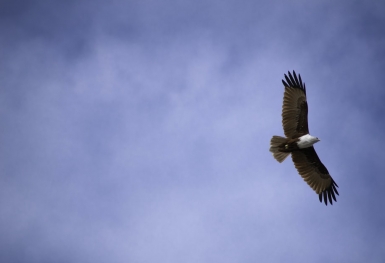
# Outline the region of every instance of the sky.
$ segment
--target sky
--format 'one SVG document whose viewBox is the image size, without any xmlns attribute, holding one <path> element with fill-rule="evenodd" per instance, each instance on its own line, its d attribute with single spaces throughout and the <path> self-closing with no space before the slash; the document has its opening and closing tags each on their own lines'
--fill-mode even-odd
<svg viewBox="0 0 385 263">
<path fill-rule="evenodd" d="M 381 1 L 266 1 L 204 0 L 78 1 L 24 1 L 4 0 L 0 5 L 0 262 L 110 262 L 114 263 L 181 262 L 382 262 L 385 258 L 384 152 L 382 146 L 385 123 L 385 73 L 385 3 Z M 318 201 L 318 196 L 299 176 L 290 158 L 281 164 L 275 161 L 268 149 L 271 135 L 283 135 L 281 111 L 284 88 L 281 80 L 290 69 L 300 74 L 307 87 L 310 133 L 322 139 L 314 148 L 340 188 L 336 203 L 326 206 Z"/>
</svg>

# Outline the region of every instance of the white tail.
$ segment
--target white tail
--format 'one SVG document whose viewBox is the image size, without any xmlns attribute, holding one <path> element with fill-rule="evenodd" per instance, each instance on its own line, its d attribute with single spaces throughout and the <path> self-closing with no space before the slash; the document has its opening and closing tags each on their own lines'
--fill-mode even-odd
<svg viewBox="0 0 385 263">
<path fill-rule="evenodd" d="M 283 137 L 277 136 L 273 136 L 270 143 L 270 147 L 269 151 L 272 152 L 273 155 L 276 160 L 281 163 L 285 160 L 290 153 L 291 152 L 280 152 L 278 149 L 279 146 L 284 143 L 287 142 L 287 139 Z"/>
</svg>

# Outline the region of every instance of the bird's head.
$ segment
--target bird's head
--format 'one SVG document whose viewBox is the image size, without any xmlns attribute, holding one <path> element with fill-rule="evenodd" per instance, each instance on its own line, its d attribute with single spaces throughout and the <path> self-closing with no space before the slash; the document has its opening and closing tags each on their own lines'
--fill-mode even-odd
<svg viewBox="0 0 385 263">
<path fill-rule="evenodd" d="M 314 144 L 320 141 L 321 140 L 317 137 L 315 137 L 311 136 L 310 141 L 313 145 Z"/>
</svg>

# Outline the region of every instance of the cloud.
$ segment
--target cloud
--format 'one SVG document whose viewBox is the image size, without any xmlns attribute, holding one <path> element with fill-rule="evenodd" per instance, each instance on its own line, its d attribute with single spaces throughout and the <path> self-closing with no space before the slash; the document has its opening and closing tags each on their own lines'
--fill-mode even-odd
<svg viewBox="0 0 385 263">
<path fill-rule="evenodd" d="M 1 244 L 5 251 L 1 259 L 8 262 L 77 261 L 150 262 L 154 261 L 183 262 L 252 262 L 256 260 L 308 262 L 310 257 L 316 261 L 360 261 L 369 259 L 373 261 L 383 258 L 381 198 L 384 181 L 380 175 L 383 168 L 381 151 L 377 151 L 382 135 L 382 61 L 378 58 L 383 53 L 381 32 L 383 17 L 378 3 L 304 3 L 300 1 L 280 4 L 229 1 L 219 5 L 214 1 L 205 2 L 143 1 L 139 3 L 119 1 L 107 5 L 103 2 L 71 1 L 67 3 L 38 3 L 20 6 L 9 3 L 7 15 L 0 20 L 0 29 L 6 37 L 0 44 L 2 88 L 0 92 L 0 115 L 2 119 L 0 161 Z M 270 136 L 282 134 L 281 109 L 283 89 L 280 80 L 287 69 L 300 73 L 308 88 L 310 131 L 323 140 L 314 147 L 340 187 L 338 203 L 326 207 L 318 202 L 318 198 L 299 176 L 289 159 L 279 165 L 267 150 Z"/>
</svg>

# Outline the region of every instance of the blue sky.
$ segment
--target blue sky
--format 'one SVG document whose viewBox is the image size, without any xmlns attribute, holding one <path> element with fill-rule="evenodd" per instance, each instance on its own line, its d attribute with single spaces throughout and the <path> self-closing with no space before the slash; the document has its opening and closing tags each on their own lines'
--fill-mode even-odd
<svg viewBox="0 0 385 263">
<path fill-rule="evenodd" d="M 99 1 L 2 1 L 0 9 L 0 144 L 0 262 L 7 262 L 343 262 L 379 262 L 385 259 L 384 161 L 385 154 L 381 149 L 384 128 L 385 4 L 379 1 L 217 1 Z M 271 135 L 282 135 L 281 114 L 283 87 L 281 80 L 288 69 L 300 73 L 307 87 L 310 132 L 322 140 L 315 147 L 321 159 L 339 186 L 340 195 L 333 206 L 319 203 L 318 197 L 299 176 L 290 159 L 281 164 L 275 161 L 268 150 Z"/>
</svg>

